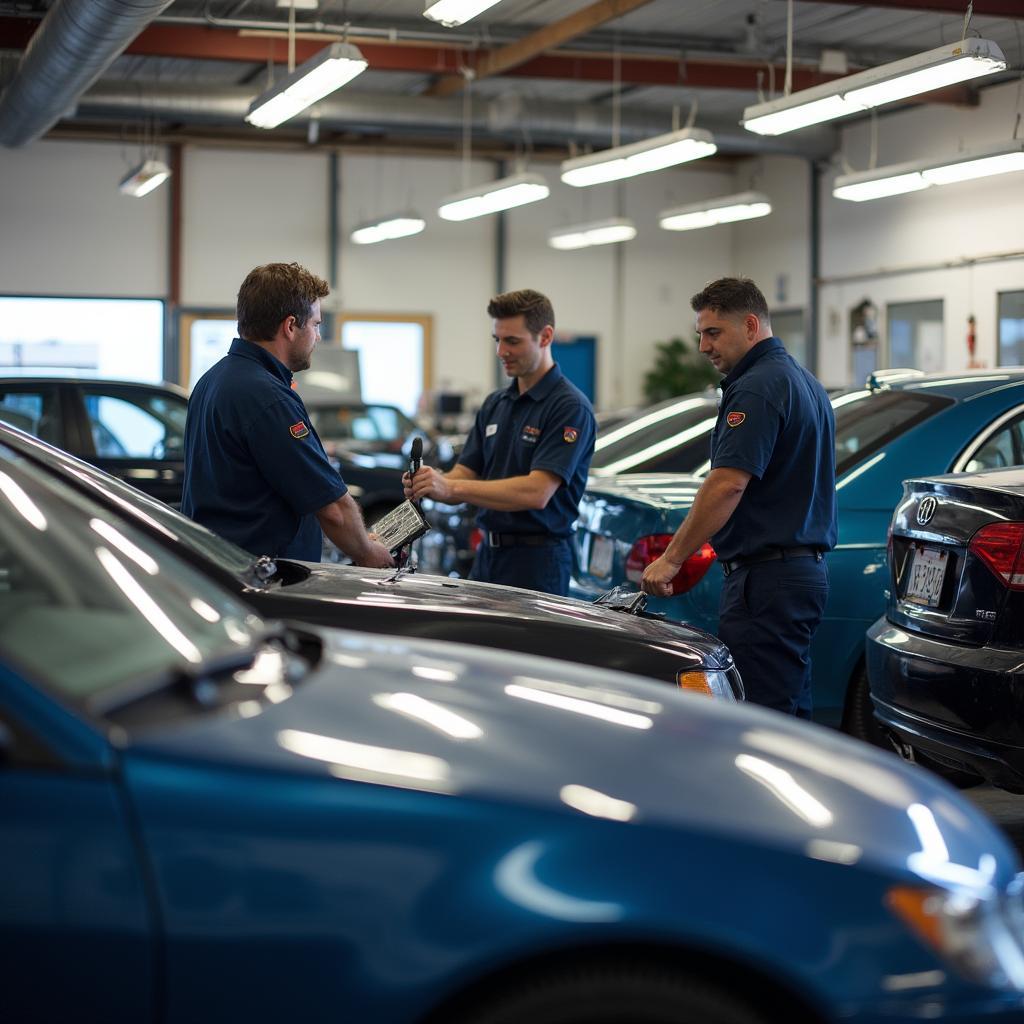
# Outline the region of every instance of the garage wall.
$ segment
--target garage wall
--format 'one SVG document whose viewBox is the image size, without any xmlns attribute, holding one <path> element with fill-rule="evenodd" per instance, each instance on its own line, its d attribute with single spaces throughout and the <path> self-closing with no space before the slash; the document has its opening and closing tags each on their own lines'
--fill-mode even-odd
<svg viewBox="0 0 1024 1024">
<path fill-rule="evenodd" d="M 867 297 L 879 307 L 881 338 L 886 336 L 885 308 L 888 303 L 938 299 L 944 300 L 944 368 L 952 370 L 967 366 L 967 315 L 977 318 L 977 357 L 989 366 L 996 364 L 996 292 L 1024 288 L 1024 245 L 1020 228 L 1024 221 L 1024 179 L 1017 173 L 935 188 L 919 193 L 860 203 L 832 199 L 833 174 L 822 182 L 822 287 L 820 330 L 823 377 L 827 383 L 841 383 L 849 378 L 848 311 Z M 982 91 L 980 107 L 965 109 L 939 105 L 878 117 L 878 166 L 949 154 L 961 144 L 967 149 L 1012 138 L 1018 100 L 1018 85 L 1012 83 Z M 870 149 L 870 121 L 842 130 L 843 154 L 856 170 L 867 168 Z M 913 273 L 895 272 L 910 267 L 923 268 Z"/>
<path fill-rule="evenodd" d="M 166 189 L 140 199 L 123 196 L 117 184 L 140 159 L 137 147 L 46 140 L 23 149 L 0 149 L 0 292 L 11 294 L 48 294 L 86 296 L 163 297 L 167 289 L 166 237 L 169 211 Z"/>
</svg>

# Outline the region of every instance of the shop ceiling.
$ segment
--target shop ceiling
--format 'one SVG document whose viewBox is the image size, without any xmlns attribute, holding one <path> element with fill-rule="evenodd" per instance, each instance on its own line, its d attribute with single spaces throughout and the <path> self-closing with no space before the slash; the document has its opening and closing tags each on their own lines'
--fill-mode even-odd
<svg viewBox="0 0 1024 1024">
<path fill-rule="evenodd" d="M 369 62 L 369 71 L 318 105 L 314 132 L 307 115 L 267 133 L 242 121 L 252 99 L 287 69 L 289 8 L 273 0 L 0 0 L 0 143 L 19 146 L 49 133 L 116 137 L 157 130 L 162 141 L 197 139 L 250 144 L 356 146 L 423 152 L 457 149 L 468 113 L 475 151 L 498 156 L 564 154 L 567 149 L 606 146 L 664 132 L 696 105 L 696 125 L 713 131 L 722 154 L 777 152 L 824 157 L 836 147 L 834 125 L 765 139 L 738 126 L 743 107 L 781 92 L 785 72 L 787 3 L 780 0 L 504 0 L 462 27 L 446 29 L 423 17 L 425 0 L 328 0 L 295 12 L 295 60 L 300 63 L 334 40 L 355 42 Z M 955 41 L 963 32 L 965 4 L 958 0 L 834 1 L 794 4 L 793 91 L 840 77 L 842 60 L 852 72 Z M 979 89 L 1019 73 L 1024 22 L 1023 0 L 975 0 L 969 31 L 999 44 L 1011 68 L 980 86 L 959 86 L 913 99 L 915 103 L 973 104 Z"/>
</svg>

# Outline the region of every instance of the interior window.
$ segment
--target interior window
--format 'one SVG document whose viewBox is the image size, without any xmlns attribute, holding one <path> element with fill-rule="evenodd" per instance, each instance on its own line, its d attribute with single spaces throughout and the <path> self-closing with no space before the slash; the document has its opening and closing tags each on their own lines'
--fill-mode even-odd
<svg viewBox="0 0 1024 1024">
<path fill-rule="evenodd" d="M 163 396 L 141 393 L 137 396 L 121 394 L 116 395 L 87 391 L 84 396 L 86 410 L 97 455 L 106 458 L 150 458 L 161 459 L 182 458 L 184 450 L 184 426 L 187 407 L 185 400 L 174 401 Z"/>
</svg>

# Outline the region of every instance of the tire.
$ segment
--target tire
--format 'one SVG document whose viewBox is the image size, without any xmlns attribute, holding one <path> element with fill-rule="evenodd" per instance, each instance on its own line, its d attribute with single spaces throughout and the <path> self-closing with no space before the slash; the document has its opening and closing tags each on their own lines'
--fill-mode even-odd
<svg viewBox="0 0 1024 1024">
<path fill-rule="evenodd" d="M 842 731 L 856 738 L 875 746 L 892 751 L 895 747 L 873 715 L 873 707 L 870 697 L 868 680 L 865 667 L 861 663 L 855 674 L 848 690 L 842 725 Z"/>
<path fill-rule="evenodd" d="M 490 999 L 483 1005 L 455 1018 L 452 1024 L 619 1024 L 769 1024 L 766 1019 L 726 992 L 661 968 L 638 964 L 634 966 L 598 966 L 569 969 L 530 979 Z"/>
</svg>

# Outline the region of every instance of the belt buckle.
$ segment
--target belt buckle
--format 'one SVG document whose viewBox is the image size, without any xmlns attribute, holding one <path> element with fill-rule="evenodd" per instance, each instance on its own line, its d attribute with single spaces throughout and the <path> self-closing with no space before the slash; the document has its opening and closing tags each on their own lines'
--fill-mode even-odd
<svg viewBox="0 0 1024 1024">
<path fill-rule="evenodd" d="M 489 548 L 500 548 L 500 534 L 494 531 L 487 531 L 486 537 L 487 539 L 487 544 Z"/>
</svg>

